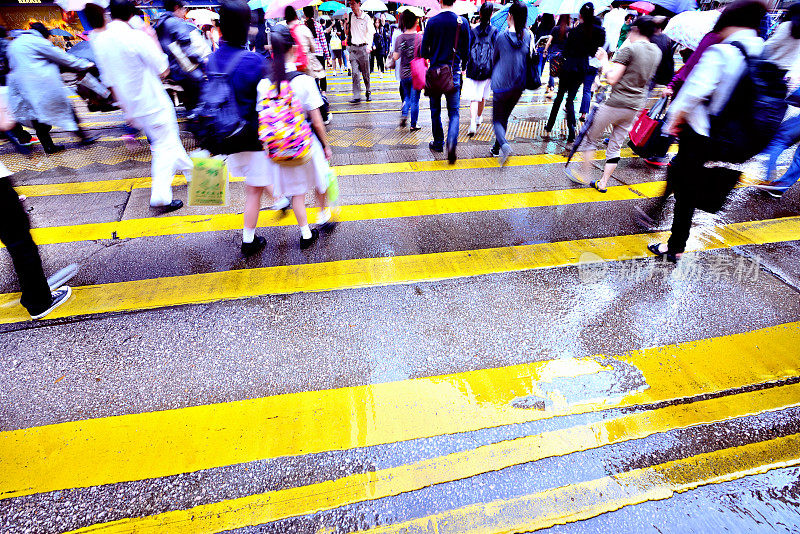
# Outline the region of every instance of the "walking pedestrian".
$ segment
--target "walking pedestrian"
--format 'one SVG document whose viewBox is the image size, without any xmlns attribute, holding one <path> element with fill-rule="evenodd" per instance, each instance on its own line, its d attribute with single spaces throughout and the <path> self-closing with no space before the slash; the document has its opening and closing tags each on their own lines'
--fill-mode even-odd
<svg viewBox="0 0 800 534">
<path fill-rule="evenodd" d="M 461 83 L 461 72 L 467 61 L 470 45 L 470 29 L 468 21 L 453 11 L 454 0 L 440 0 L 441 11 L 429 20 L 423 34 L 421 57 L 428 59 L 430 64 L 428 72 L 429 80 L 432 72 L 443 72 L 448 69 L 452 75 L 452 89 L 442 95 L 429 85 L 425 90 L 430 98 L 430 104 L 433 140 L 429 145 L 430 151 L 441 152 L 446 148 L 448 161 L 452 165 L 456 160 L 456 149 L 459 127 L 459 114 Z M 445 139 L 441 118 L 441 99 L 443 95 L 446 99 L 449 119 L 447 139 Z"/>
<path fill-rule="evenodd" d="M 41 22 L 33 22 L 28 30 L 22 33 L 9 44 L 7 51 L 10 70 L 8 77 L 9 109 L 16 121 L 33 127 L 44 150 L 49 155 L 64 149 L 64 145 L 55 145 L 50 134 L 52 127 L 58 127 L 75 133 L 80 139 L 79 146 L 86 146 L 96 141 L 98 137 L 89 134 L 79 126 L 78 118 L 69 100 L 69 94 L 62 80 L 59 67 L 82 72 L 88 71 L 94 64 L 89 61 L 67 53 L 53 45 L 48 39 L 50 33 Z"/>
<path fill-rule="evenodd" d="M 628 35 L 629 45 L 618 50 L 605 74 L 606 80 L 612 87 L 610 96 L 597 110 L 582 145 L 582 176 L 567 167 L 565 171 L 570 179 L 577 183 L 590 185 L 602 193 L 607 192 L 607 182 L 619 163 L 622 146 L 640 110 L 644 107 L 647 96 L 647 87 L 659 64 L 662 52 L 650 40 L 656 28 L 652 17 L 642 16 L 634 22 Z M 606 153 L 606 160 L 602 177 L 599 181 L 590 180 L 590 176 L 596 148 L 603 137 L 608 126 L 612 128 Z"/>
<path fill-rule="evenodd" d="M 361 10 L 361 0 L 350 0 L 350 5 L 352 12 L 347 15 L 346 24 L 347 46 L 349 56 L 350 68 L 352 72 L 352 88 L 353 98 L 350 103 L 357 104 L 361 102 L 361 78 L 363 77 L 367 102 L 371 100 L 369 58 L 375 30 L 371 17 Z"/>
<path fill-rule="evenodd" d="M 331 33 L 331 36 L 329 44 L 333 58 L 332 63 L 334 69 L 334 73 L 344 72 L 345 68 L 343 56 L 343 47 L 342 42 L 339 36 L 339 32 L 334 29 Z"/>
<path fill-rule="evenodd" d="M 327 86 L 326 67 L 331 58 L 329 47 L 325 36 L 325 32 L 315 15 L 314 7 L 310 6 L 304 6 L 303 11 L 306 18 L 305 23 L 306 26 L 314 37 L 314 53 L 318 62 L 321 67 L 321 72 L 314 76 L 317 81 L 322 96 L 326 96 Z"/>
<path fill-rule="evenodd" d="M 532 54 L 532 34 L 526 30 L 527 8 L 517 0 L 513 0 L 509 8 L 508 17 L 508 29 L 497 37 L 493 52 L 493 66 L 491 76 L 491 86 L 493 93 L 493 126 L 496 139 L 491 155 L 499 158 L 500 165 L 504 165 L 511 152 L 511 148 L 505 137 L 509 118 L 525 87 L 528 57 Z"/>
<path fill-rule="evenodd" d="M 410 116 L 410 131 L 416 131 L 420 129 L 417 125 L 419 109 L 420 90 L 414 89 L 411 68 L 411 62 L 416 58 L 420 57 L 420 49 L 422 41 L 422 36 L 417 29 L 417 16 L 409 10 L 402 12 L 402 25 L 406 30 L 397 37 L 393 54 L 393 60 L 400 63 L 400 81 L 403 97 L 403 104 L 401 113 L 400 126 L 405 127 Z"/>
<path fill-rule="evenodd" d="M 594 83 L 600 66 L 600 62 L 593 54 L 588 60 L 583 78 L 582 97 L 579 112 L 581 121 L 585 122 L 586 118 L 591 106 L 591 102 L 593 94 L 592 89 Z M 603 42 L 599 45 L 602 47 L 606 40 L 605 31 L 599 19 L 595 16 L 592 16 L 592 23 L 594 26 L 593 32 L 596 32 L 598 41 L 601 37 Z"/>
<path fill-rule="evenodd" d="M 274 174 L 268 166 L 267 156 L 258 137 L 258 85 L 267 75 L 267 65 L 264 57 L 257 53 L 246 50 L 251 11 L 245 0 L 222 0 L 219 11 L 219 25 L 221 33 L 219 48 L 209 59 L 209 66 L 220 72 L 230 72 L 229 81 L 239 114 L 246 124 L 246 132 L 241 136 L 242 145 L 238 151 L 229 155 L 227 161 L 229 172 L 235 176 L 243 176 L 245 180 L 245 195 L 244 218 L 241 251 L 244 256 L 251 256 L 264 248 L 266 239 L 255 235 L 263 195 L 266 190 L 271 199 Z"/>
<path fill-rule="evenodd" d="M 162 48 L 169 58 L 169 78 L 182 88 L 181 98 L 187 112 L 193 110 L 197 105 L 204 76 L 201 62 L 200 51 L 194 46 L 191 34 L 196 28 L 185 20 L 187 9 L 183 0 L 164 0 L 164 6 L 165 12 L 160 15 L 154 24 L 154 28 Z"/>
<path fill-rule="evenodd" d="M 327 86 L 326 75 L 324 65 L 319 59 L 316 40 L 314 33 L 311 29 L 313 27 L 313 19 L 311 24 L 301 24 L 298 18 L 298 15 L 294 7 L 288 5 L 285 10 L 285 19 L 295 41 L 298 47 L 298 58 L 305 58 L 305 66 L 302 65 L 303 59 L 299 60 L 298 70 L 307 74 L 313 78 L 319 89 L 324 103 L 321 109 L 324 124 L 330 123 L 329 118 L 326 94 Z"/>
<path fill-rule="evenodd" d="M 569 30 L 563 49 L 563 58 L 559 73 L 559 83 L 557 95 L 553 103 L 547 124 L 545 128 L 545 138 L 549 138 L 553 128 L 562 102 L 566 96 L 565 106 L 568 130 L 567 142 L 572 144 L 576 135 L 576 121 L 574 105 L 574 101 L 589 66 L 589 58 L 596 55 L 597 51 L 604 44 L 605 36 L 601 28 L 596 27 L 594 23 L 594 9 L 592 3 L 586 3 L 580 9 L 579 13 L 580 23 L 575 27 Z"/>
<path fill-rule="evenodd" d="M 545 51 L 548 40 L 549 41 L 551 32 L 555 26 L 555 18 L 553 14 L 546 13 L 541 15 L 534 30 L 535 45 L 537 53 L 539 57 L 539 71 L 540 77 L 543 72 L 544 66 L 547 60 L 547 55 Z"/>
<path fill-rule="evenodd" d="M 5 246 L 11 257 L 21 290 L 20 302 L 26 309 L 33 319 L 42 319 L 70 298 L 72 291 L 69 286 L 62 286 L 52 292 L 44 273 L 41 259 L 37 247 L 30 234 L 30 221 L 17 193 L 8 178 L 11 174 L 0 161 L 0 240 Z M 0 131 L 7 131 L 13 128 L 14 122 L 7 107 L 5 98 L 0 95 Z"/>
<path fill-rule="evenodd" d="M 184 205 L 181 200 L 173 199 L 172 180 L 177 171 L 189 177 L 193 166 L 181 142 L 175 109 L 162 83 L 169 69 L 168 57 L 161 51 L 155 41 L 144 36 L 141 31 L 133 29 L 128 22 L 134 15 L 135 5 L 131 0 L 111 0 L 110 7 L 111 21 L 106 24 L 103 9 L 93 4 L 87 4 L 85 14 L 94 28 L 90 38 L 90 42 L 97 61 L 103 83 L 111 89 L 127 121 L 135 127 L 144 131 L 151 147 L 151 188 L 150 207 L 162 214 L 179 209 Z"/>
<path fill-rule="evenodd" d="M 276 87 L 280 89 L 282 82 L 288 82 L 294 99 L 299 101 L 316 136 L 312 136 L 310 158 L 301 164 L 290 166 L 277 164 L 268 158 L 267 165 L 272 175 L 276 195 L 290 197 L 292 208 L 301 232 L 301 249 L 309 248 L 319 237 L 319 228 L 328 226 L 332 217 L 326 194 L 329 181 L 331 150 L 320 112 L 323 102 L 317 86 L 310 76 L 296 73 L 295 57 L 298 47 L 287 29 L 278 26 L 272 33 L 273 68 L 269 79 L 262 80 L 258 86 L 258 97 L 260 101 L 270 97 Z M 309 188 L 314 188 L 318 205 L 320 209 L 316 217 L 317 228 L 309 228 L 305 202 L 306 194 Z"/>
<path fill-rule="evenodd" d="M 396 50 L 397 39 L 402 35 L 406 28 L 403 25 L 403 17 L 402 13 L 398 13 L 398 24 L 393 27 L 391 42 L 387 62 L 387 67 L 391 68 L 392 64 L 394 67 L 395 77 L 398 82 L 401 82 L 402 78 L 401 74 L 401 62 L 396 60 L 394 57 L 394 53 Z M 398 89 L 401 102 L 405 102 L 405 96 L 403 84 L 399 83 Z"/>
<path fill-rule="evenodd" d="M 470 125 L 468 131 L 468 136 L 474 136 L 478 126 L 481 122 L 486 100 L 490 93 L 495 47 L 495 42 L 498 37 L 498 30 L 489 23 L 493 12 L 492 4 L 487 2 L 481 5 L 479 12 L 480 19 L 478 25 L 471 29 L 471 39 L 469 56 L 467 64 L 462 96 L 470 102 Z"/>
<path fill-rule="evenodd" d="M 623 25 L 620 31 L 619 38 L 617 42 L 617 49 L 619 49 L 627 39 L 633 23 L 636 17 L 632 13 L 625 16 Z"/>
<path fill-rule="evenodd" d="M 571 18 L 569 14 L 563 14 L 559 16 L 558 23 L 551 31 L 543 51 L 543 57 L 546 57 L 549 64 L 549 77 L 546 92 L 546 96 L 551 96 L 555 87 L 556 80 L 559 76 L 560 67 L 562 60 L 562 55 L 567 36 L 570 28 Z"/>
<path fill-rule="evenodd" d="M 24 155 L 30 154 L 30 147 L 38 141 L 36 137 L 27 132 L 20 123 L 16 123 L 7 131 L 0 132 L 14 147 L 16 151 Z M 9 73 L 9 67 L 7 53 L 7 48 L 10 43 L 6 28 L 0 25 L 0 90 L 3 94 L 2 97 L 7 102 L 8 95 L 7 80 L 7 76 Z"/>
<path fill-rule="evenodd" d="M 385 72 L 384 63 L 384 54 L 382 29 L 382 25 L 380 19 L 374 20 L 375 32 L 373 35 L 373 40 L 370 58 L 370 72 L 372 73 L 374 70 L 376 62 L 381 73 Z"/>
<path fill-rule="evenodd" d="M 655 255 L 665 257 L 670 261 L 677 261 L 684 251 L 690 232 L 692 218 L 698 202 L 698 192 L 700 187 L 710 187 L 714 175 L 718 174 L 719 167 L 707 168 L 706 163 L 716 156 L 709 148 L 714 145 L 711 136 L 710 117 L 718 114 L 725 108 L 745 68 L 745 57 L 733 42 L 743 47 L 750 56 L 760 57 L 764 48 L 764 41 L 757 35 L 756 30 L 767 10 L 766 5 L 759 0 L 736 0 L 726 6 L 713 30 L 722 38 L 721 43 L 707 48 L 689 76 L 669 109 L 665 127 L 668 133 L 679 136 L 679 151 L 668 168 L 667 180 L 674 193 L 675 203 L 670 237 L 667 243 L 654 243 L 647 247 Z"/>
</svg>

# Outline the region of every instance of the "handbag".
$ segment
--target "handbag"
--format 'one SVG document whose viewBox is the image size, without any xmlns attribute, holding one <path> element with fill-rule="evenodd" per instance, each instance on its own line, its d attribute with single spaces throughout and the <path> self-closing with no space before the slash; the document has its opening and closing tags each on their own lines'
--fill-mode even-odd
<svg viewBox="0 0 800 534">
<path fill-rule="evenodd" d="M 563 65 L 563 57 L 560 51 L 552 54 L 550 58 L 550 66 L 549 75 L 552 77 L 559 77 L 562 65 Z"/>
<path fill-rule="evenodd" d="M 418 33 L 415 42 L 415 58 L 410 62 L 410 66 L 412 77 L 412 85 L 414 89 L 419 91 L 424 89 L 426 84 L 426 79 L 427 69 L 426 60 L 419 55 L 419 48 L 421 43 L 421 39 Z"/>
<path fill-rule="evenodd" d="M 530 90 L 537 90 L 541 85 L 541 78 L 539 70 L 539 61 L 540 59 L 538 51 L 533 46 L 533 36 L 531 33 L 531 49 L 528 55 L 527 54 L 526 66 L 525 89 Z"/>
<path fill-rule="evenodd" d="M 629 135 L 632 144 L 636 147 L 640 148 L 646 145 L 657 128 L 663 121 L 663 117 L 666 111 L 666 107 L 667 97 L 663 97 L 650 109 L 642 109 L 639 113 L 638 117 Z"/>
<path fill-rule="evenodd" d="M 453 52 L 451 59 L 450 64 L 442 65 L 427 70 L 426 77 L 426 82 L 425 89 L 428 96 L 435 96 L 449 94 L 455 90 L 455 86 L 453 78 L 453 65 L 457 50 L 460 32 L 461 22 L 460 15 L 457 20 L 457 26 Z"/>
</svg>

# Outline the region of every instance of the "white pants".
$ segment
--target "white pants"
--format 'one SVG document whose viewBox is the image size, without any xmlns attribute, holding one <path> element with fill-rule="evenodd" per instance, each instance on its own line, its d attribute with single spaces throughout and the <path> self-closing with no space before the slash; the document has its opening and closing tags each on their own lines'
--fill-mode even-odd
<svg viewBox="0 0 800 534">
<path fill-rule="evenodd" d="M 163 206 L 172 203 L 172 181 L 176 171 L 190 177 L 193 164 L 182 144 L 174 110 L 170 109 L 162 112 L 142 117 L 137 117 L 134 121 L 135 125 L 142 129 L 149 139 L 151 151 L 151 206 Z"/>
</svg>

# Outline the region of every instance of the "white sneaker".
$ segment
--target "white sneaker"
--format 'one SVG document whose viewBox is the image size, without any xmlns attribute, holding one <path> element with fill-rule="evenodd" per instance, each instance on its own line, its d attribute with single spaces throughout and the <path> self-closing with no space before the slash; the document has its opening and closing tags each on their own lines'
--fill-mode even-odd
<svg viewBox="0 0 800 534">
<path fill-rule="evenodd" d="M 467 134 L 470 137 L 474 136 L 477 130 L 477 126 L 475 121 L 471 121 Z"/>
<path fill-rule="evenodd" d="M 41 313 L 30 316 L 35 320 L 42 319 L 58 307 L 68 301 L 72 293 L 71 287 L 67 286 L 63 286 L 52 292 L 52 301 L 50 307 Z"/>
<path fill-rule="evenodd" d="M 269 209 L 274 211 L 281 210 L 287 210 L 290 205 L 290 200 L 286 197 L 282 197 L 275 202 Z"/>
<path fill-rule="evenodd" d="M 478 116 L 476 120 L 476 124 L 479 125 L 483 124 L 482 123 L 482 116 Z"/>
<path fill-rule="evenodd" d="M 323 225 L 329 222 L 332 217 L 332 213 L 330 208 L 325 208 L 318 211 L 316 219 L 316 225 Z"/>
</svg>

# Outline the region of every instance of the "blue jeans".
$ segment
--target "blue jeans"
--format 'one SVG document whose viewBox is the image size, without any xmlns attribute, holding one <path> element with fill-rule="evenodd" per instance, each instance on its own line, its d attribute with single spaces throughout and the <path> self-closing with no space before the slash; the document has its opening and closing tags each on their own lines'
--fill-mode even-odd
<svg viewBox="0 0 800 534">
<path fill-rule="evenodd" d="M 796 116 L 784 121 L 773 139 L 763 153 L 769 156 L 769 160 L 767 164 L 767 179 L 769 180 L 777 168 L 777 162 L 783 151 L 800 141 L 800 116 Z M 785 191 L 789 188 L 800 179 L 800 147 L 795 152 L 792 162 L 786 173 L 772 183 Z"/>
<path fill-rule="evenodd" d="M 579 112 L 582 114 L 589 112 L 591 106 L 592 94 L 592 86 L 597 73 L 597 69 L 593 67 L 588 67 L 588 69 L 584 76 L 583 85 L 583 94 Z"/>
<path fill-rule="evenodd" d="M 419 105 L 420 91 L 413 88 L 412 78 L 402 79 L 400 82 L 401 91 L 404 95 L 401 115 L 408 118 L 410 113 L 411 127 L 416 127 L 419 113 Z"/>
<path fill-rule="evenodd" d="M 454 148 L 456 146 L 459 130 L 459 115 L 461 83 L 459 70 L 453 72 L 455 90 L 449 94 L 445 95 L 449 119 L 447 138 L 447 145 Z M 433 139 L 433 145 L 437 147 L 444 147 L 444 135 L 441 118 L 441 95 L 436 95 L 430 97 L 430 105 Z"/>
</svg>

